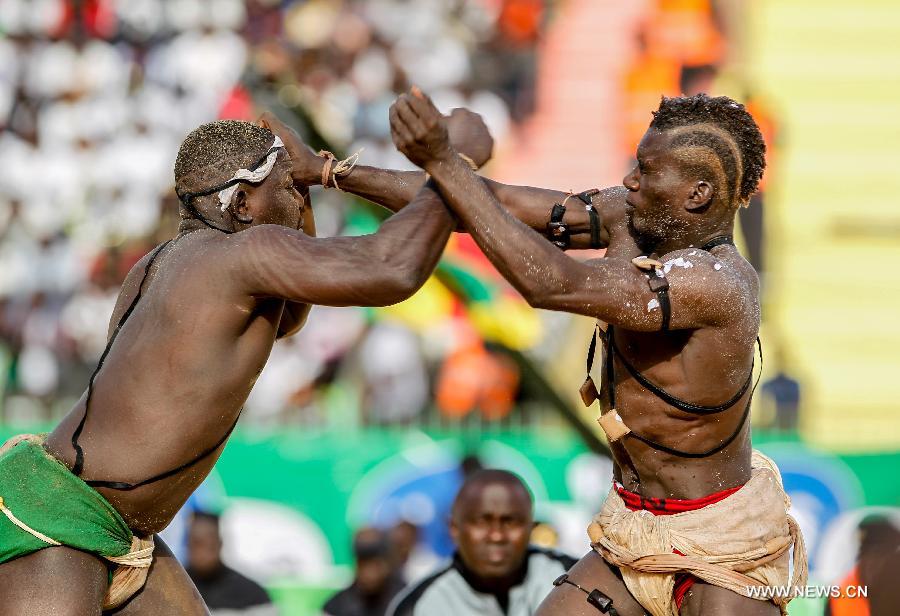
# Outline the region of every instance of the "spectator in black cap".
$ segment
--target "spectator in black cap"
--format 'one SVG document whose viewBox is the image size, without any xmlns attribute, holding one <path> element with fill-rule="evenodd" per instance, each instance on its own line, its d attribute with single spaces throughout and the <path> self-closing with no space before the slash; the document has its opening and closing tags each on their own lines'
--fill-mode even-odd
<svg viewBox="0 0 900 616">
<path fill-rule="evenodd" d="M 373 528 L 362 528 L 354 535 L 353 548 L 356 565 L 356 573 L 353 583 L 330 598 L 323 607 L 323 612 L 329 616 L 383 616 L 392 598 L 402 589 L 403 585 L 391 548 L 388 535 L 383 531 Z"/>
</svg>

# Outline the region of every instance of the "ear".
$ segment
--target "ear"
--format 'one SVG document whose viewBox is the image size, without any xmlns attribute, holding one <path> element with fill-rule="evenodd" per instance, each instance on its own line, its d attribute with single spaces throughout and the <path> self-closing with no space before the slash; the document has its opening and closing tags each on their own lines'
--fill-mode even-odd
<svg viewBox="0 0 900 616">
<path fill-rule="evenodd" d="M 452 516 L 451 517 L 448 524 L 451 537 L 455 545 L 459 545 L 459 540 L 460 530 L 456 522 Z"/>
<path fill-rule="evenodd" d="M 304 208 L 303 216 L 301 217 L 302 229 L 301 229 L 307 236 L 314 237 L 316 236 L 316 226 L 314 214 L 308 189 L 303 192 Z"/>
<path fill-rule="evenodd" d="M 698 213 L 708 208 L 712 203 L 715 193 L 715 188 L 709 181 L 701 180 L 695 183 L 687 200 L 685 206 L 686 210 L 693 213 Z"/>
<path fill-rule="evenodd" d="M 244 224 L 251 224 L 253 221 L 253 217 L 248 205 L 247 192 L 243 188 L 239 188 L 234 195 L 230 207 L 232 216 L 238 221 Z"/>
</svg>

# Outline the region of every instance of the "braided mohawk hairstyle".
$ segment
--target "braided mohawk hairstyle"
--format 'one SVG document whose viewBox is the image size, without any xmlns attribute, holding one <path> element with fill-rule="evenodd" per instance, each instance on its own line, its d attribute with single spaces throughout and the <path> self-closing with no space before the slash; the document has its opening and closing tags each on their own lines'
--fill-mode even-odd
<svg viewBox="0 0 900 616">
<path fill-rule="evenodd" d="M 735 187 L 738 200 L 745 204 L 758 187 L 764 171 L 766 146 L 759 128 L 752 116 L 743 105 L 726 96 L 712 97 L 702 93 L 693 96 L 663 97 L 658 110 L 654 112 L 650 126 L 660 131 L 705 124 L 717 127 L 726 134 L 718 137 L 708 134 L 701 138 L 719 157 L 725 170 L 732 176 L 730 180 L 736 182 L 740 177 L 740 183 Z M 731 153 L 733 147 L 739 154 L 739 160 L 735 160 Z M 730 137 L 731 143 L 724 143 Z"/>
</svg>

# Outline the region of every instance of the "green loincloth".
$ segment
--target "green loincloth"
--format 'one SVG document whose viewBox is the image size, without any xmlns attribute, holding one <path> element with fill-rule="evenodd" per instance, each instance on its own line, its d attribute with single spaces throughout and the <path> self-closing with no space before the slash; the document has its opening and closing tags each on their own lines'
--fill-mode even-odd
<svg viewBox="0 0 900 616">
<path fill-rule="evenodd" d="M 4 505 L 18 520 L 34 530 L 66 546 L 107 557 L 123 556 L 131 551 L 133 534 L 117 511 L 96 491 L 70 472 L 68 468 L 48 454 L 40 444 L 23 440 L 0 456 L 0 495 Z M 4 513 L 0 512 L 0 564 L 51 546 L 15 524 Z"/>
</svg>

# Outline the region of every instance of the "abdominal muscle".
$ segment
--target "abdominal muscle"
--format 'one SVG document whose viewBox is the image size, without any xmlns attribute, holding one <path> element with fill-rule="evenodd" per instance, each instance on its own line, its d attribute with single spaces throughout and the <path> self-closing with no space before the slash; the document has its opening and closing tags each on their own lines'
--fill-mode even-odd
<svg viewBox="0 0 900 616">
<path fill-rule="evenodd" d="M 659 451 L 627 434 L 610 446 L 614 462 L 614 478 L 628 490 L 649 498 L 695 499 L 730 488 L 740 486 L 749 481 L 751 453 L 749 419 L 736 440 L 721 451 L 705 458 L 686 458 Z M 747 401 L 743 398 L 733 408 L 718 415 L 684 419 L 681 413 L 656 400 L 645 400 L 645 410 L 639 413 L 627 410 L 633 405 L 623 405 L 619 410 L 624 422 L 636 433 L 681 451 L 700 452 L 708 450 L 731 435 Z"/>
</svg>

